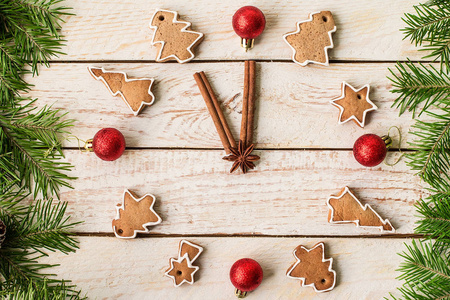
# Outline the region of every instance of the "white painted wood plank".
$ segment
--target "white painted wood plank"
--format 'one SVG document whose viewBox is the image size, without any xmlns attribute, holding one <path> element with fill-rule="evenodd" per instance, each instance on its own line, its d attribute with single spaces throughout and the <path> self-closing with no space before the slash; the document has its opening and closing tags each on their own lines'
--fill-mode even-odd
<svg viewBox="0 0 450 300">
<path fill-rule="evenodd" d="M 177 288 L 173 287 L 171 279 L 163 276 L 168 264 L 169 258 L 177 255 L 179 238 L 158 238 L 130 240 L 126 241 L 105 237 L 81 237 L 80 249 L 73 255 L 53 254 L 42 261 L 62 264 L 54 270 L 62 277 L 69 278 L 93 299 L 235 299 L 234 288 L 229 280 L 229 270 L 232 264 L 240 258 L 249 257 L 257 260 L 263 268 L 264 278 L 261 285 L 253 292 L 248 295 L 246 299 L 307 299 L 348 300 L 381 299 L 394 290 L 401 283 L 393 279 L 399 274 L 395 270 L 402 259 L 396 253 L 404 250 L 403 239 L 347 239 L 335 238 L 317 239 L 295 238 L 187 238 L 203 246 L 205 250 L 196 261 L 200 268 L 196 275 L 196 281 L 193 286 L 185 284 Z M 285 272 L 295 260 L 292 254 L 293 249 L 300 244 L 310 247 L 323 240 L 326 245 L 326 255 L 334 258 L 334 267 L 337 273 L 337 284 L 334 290 L 327 293 L 317 293 L 310 287 L 301 287 L 299 281 L 287 278 Z"/>
<path fill-rule="evenodd" d="M 418 200 L 423 192 L 419 181 L 402 161 L 394 167 L 382 166 L 371 168 L 364 168 L 355 161 L 350 151 L 255 151 L 261 158 L 255 170 L 245 175 L 236 173 L 229 174 L 230 163 L 221 159 L 224 151 L 176 150 L 129 150 L 116 162 L 101 161 L 93 154 L 71 150 L 65 152 L 67 158 L 76 168 L 71 174 L 80 178 L 72 183 L 75 189 L 62 191 L 61 199 L 70 202 L 68 209 L 75 221 L 85 220 L 74 229 L 78 232 L 108 232 L 112 234 L 111 222 L 115 215 L 115 205 L 120 202 L 125 188 L 131 189 L 139 195 L 152 192 L 156 197 L 155 211 L 163 218 L 162 223 L 151 228 L 151 233 L 169 234 L 245 234 L 296 235 L 380 235 L 380 230 L 357 228 L 353 225 L 332 225 L 327 222 L 328 209 L 325 203 L 329 195 L 338 193 L 345 185 L 350 186 L 362 202 L 370 204 L 383 218 L 388 218 L 400 234 L 413 234 L 415 218 L 414 202 Z"/>
<path fill-rule="evenodd" d="M 179 0 L 150 1 L 144 0 L 70 0 L 63 3 L 71 7 L 76 15 L 67 17 L 62 32 L 68 41 L 64 51 L 69 54 L 58 59 L 67 60 L 154 60 L 156 56 L 156 48 L 151 45 L 152 32 L 148 26 L 152 14 L 158 7 L 178 11 L 185 20 L 193 23 L 193 29 L 205 33 L 205 39 L 198 48 L 196 59 L 205 60 L 266 59 L 277 59 L 290 60 L 292 52 L 282 39 L 282 35 L 295 29 L 296 22 L 307 19 L 309 13 L 321 10 L 330 10 L 333 14 L 338 29 L 334 36 L 335 47 L 330 54 L 331 60 L 402 60 L 406 58 L 417 59 L 424 53 L 418 53 L 408 40 L 403 41 L 403 35 L 399 30 L 405 26 L 401 18 L 405 12 L 413 12 L 412 6 L 418 1 L 404 0 L 391 1 L 387 0 L 377 1 L 364 0 L 356 2 L 351 0 L 338 1 L 328 0 L 318 2 L 305 0 L 273 1 L 269 0 L 259 1 L 223 1 L 219 3 L 203 0 L 194 2 Z M 232 16 L 237 9 L 245 5 L 257 5 L 265 14 L 267 23 L 265 32 L 258 38 L 254 49 L 245 54 L 240 45 L 240 38 L 234 33 L 231 23 Z"/>
<path fill-rule="evenodd" d="M 153 106 L 145 108 L 139 116 L 135 117 L 120 97 L 113 97 L 101 82 L 94 80 L 87 71 L 88 64 L 52 64 L 51 69 L 44 69 L 38 77 L 25 79 L 35 85 L 30 96 L 39 98 L 38 105 L 50 104 L 69 112 L 69 117 L 79 120 L 73 129 L 73 134 L 84 140 L 91 138 L 102 127 L 114 127 L 122 131 L 129 147 L 156 147 L 221 148 L 221 143 L 208 111 L 193 78 L 194 72 L 204 70 L 224 108 L 224 112 L 236 139 L 239 135 L 241 115 L 244 65 L 236 63 L 191 63 L 187 68 L 174 64 L 95 64 L 113 70 L 127 72 L 130 77 L 156 77 L 154 92 L 157 100 Z M 292 63 L 257 63 L 257 99 L 255 140 L 258 148 L 351 148 L 358 137 L 366 133 L 386 134 L 389 127 L 393 125 L 401 127 L 405 141 L 403 148 L 410 137 L 406 134 L 413 121 L 408 113 L 399 118 L 397 109 L 390 107 L 396 95 L 390 93 L 391 85 L 386 77 L 392 64 L 335 64 L 329 67 L 314 67 L 302 69 Z M 339 110 L 328 102 L 341 94 L 341 84 L 344 80 L 357 87 L 367 84 L 371 85 L 370 99 L 380 108 L 376 111 L 369 113 L 364 130 L 352 122 L 338 126 Z M 73 139 L 65 146 L 77 146 L 77 141 Z"/>
</svg>

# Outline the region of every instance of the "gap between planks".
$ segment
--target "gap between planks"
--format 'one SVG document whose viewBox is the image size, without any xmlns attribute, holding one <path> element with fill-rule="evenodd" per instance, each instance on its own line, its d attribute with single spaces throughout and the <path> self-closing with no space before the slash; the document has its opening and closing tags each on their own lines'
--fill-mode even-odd
<svg viewBox="0 0 450 300">
<path fill-rule="evenodd" d="M 223 151 L 223 148 L 201 148 L 185 147 L 187 148 L 181 147 L 126 147 L 126 150 L 157 150 L 192 151 Z M 352 151 L 352 148 L 259 148 L 257 147 L 253 150 L 264 151 L 334 151 Z M 398 149 L 400 148 L 390 148 L 386 151 L 391 152 L 407 152 L 409 153 L 417 151 L 414 149 L 404 148 Z M 68 150 L 77 150 L 84 151 L 84 147 L 64 147 L 61 149 Z"/>
<path fill-rule="evenodd" d="M 419 234 L 386 234 L 372 235 L 368 234 L 362 235 L 332 235 L 334 236 L 326 235 L 282 235 L 260 234 L 244 234 L 246 233 L 238 234 L 226 234 L 217 233 L 215 234 L 146 234 L 139 234 L 136 236 L 140 239 L 141 238 L 223 238 L 227 237 L 238 238 L 307 238 L 324 238 L 328 239 L 351 238 L 353 239 L 358 238 L 385 239 L 406 239 L 423 238 L 426 236 Z M 93 232 L 73 232 L 72 234 L 76 236 L 85 237 L 115 237 L 114 233 L 101 232 L 97 233 Z"/>
<path fill-rule="evenodd" d="M 146 63 L 150 63 L 161 64 L 153 60 L 50 60 L 49 63 L 68 64 L 74 63 L 79 64 L 97 64 L 128 63 L 139 63 L 141 64 Z M 430 63 L 434 63 L 434 61 L 428 60 L 330 60 L 329 63 L 332 64 L 336 63 L 337 64 L 376 64 L 397 63 L 395 62 L 404 63 L 423 63 L 421 64 Z M 208 64 L 215 63 L 242 63 L 246 61 L 245 59 L 221 60 L 192 60 L 192 63 Z M 289 59 L 248 59 L 254 61 L 258 63 L 265 63 L 269 62 L 278 63 L 295 63 Z M 163 64 L 178 64 L 178 61 L 168 61 Z"/>
</svg>

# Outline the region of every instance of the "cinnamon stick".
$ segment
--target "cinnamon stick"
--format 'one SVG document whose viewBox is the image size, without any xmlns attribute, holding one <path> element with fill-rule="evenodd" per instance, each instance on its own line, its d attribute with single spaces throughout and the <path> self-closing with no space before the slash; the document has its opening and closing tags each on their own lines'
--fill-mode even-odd
<svg viewBox="0 0 450 300">
<path fill-rule="evenodd" d="M 241 124 L 240 137 L 240 141 L 245 144 L 244 145 L 244 149 L 245 148 L 249 145 L 246 144 L 247 140 L 247 134 L 248 112 L 248 102 L 249 94 L 250 66 L 249 61 L 245 61 L 244 83 L 243 97 L 242 110 Z"/>
<path fill-rule="evenodd" d="M 255 104 L 255 99 L 254 95 L 255 91 L 255 61 L 250 61 L 249 64 L 249 73 L 248 102 L 247 106 L 248 106 L 247 128 L 246 141 L 246 145 L 247 147 L 252 144 L 253 144 L 253 128 L 254 124 Z"/>
<path fill-rule="evenodd" d="M 209 112 L 212 118 L 226 153 L 230 155 L 231 151 L 230 148 L 236 148 L 237 146 L 219 104 L 210 84 L 205 75 L 204 72 L 198 72 L 194 74 L 194 78 L 205 102 Z"/>
</svg>

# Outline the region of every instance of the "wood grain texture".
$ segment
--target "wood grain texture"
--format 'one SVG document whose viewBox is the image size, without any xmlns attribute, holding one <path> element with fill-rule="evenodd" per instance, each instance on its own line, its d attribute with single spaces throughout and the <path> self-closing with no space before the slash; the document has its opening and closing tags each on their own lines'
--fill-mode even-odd
<svg viewBox="0 0 450 300">
<path fill-rule="evenodd" d="M 318 2 L 305 0 L 273 1 L 269 0 L 259 1 L 223 1 L 219 4 L 214 1 L 203 0 L 192 2 L 180 0 L 151 1 L 143 0 L 113 0 L 109 1 L 95 0 L 69 0 L 64 4 L 73 8 L 74 16 L 67 17 L 62 32 L 67 40 L 67 47 L 62 50 L 69 54 L 58 59 L 65 60 L 152 60 L 156 58 L 157 48 L 150 45 L 153 32 L 148 26 L 151 16 L 157 8 L 176 10 L 184 20 L 191 22 L 193 30 L 205 33 L 205 38 L 196 51 L 196 60 L 274 59 L 291 60 L 292 52 L 282 38 L 283 34 L 295 30 L 296 22 L 307 19 L 311 11 L 330 10 L 333 14 L 338 29 L 333 38 L 335 47 L 330 53 L 330 60 L 351 60 L 388 61 L 403 60 L 407 57 L 418 59 L 423 56 L 407 41 L 403 41 L 403 35 L 399 30 L 405 26 L 401 18 L 405 12 L 413 12 L 412 6 L 418 1 L 404 0 L 391 1 L 387 0 L 378 1 L 362 0 L 357 2 L 350 0 L 339 1 L 327 0 Z M 240 45 L 240 39 L 234 32 L 231 25 L 232 14 L 243 5 L 257 5 L 266 15 L 266 30 L 256 41 L 255 48 L 245 54 Z"/>
<path fill-rule="evenodd" d="M 225 116 L 236 139 L 238 138 L 241 119 L 244 66 L 243 62 L 223 63 L 191 63 L 182 67 L 177 64 L 94 64 L 112 71 L 124 71 L 131 77 L 152 77 L 156 78 L 154 92 L 156 100 L 154 105 L 145 108 L 139 116 L 135 117 L 119 96 L 114 98 L 102 84 L 91 77 L 87 69 L 88 63 L 52 64 L 50 69 L 42 70 L 41 75 L 34 78 L 26 77 L 35 86 L 29 96 L 39 98 L 39 105 L 49 104 L 69 112 L 69 116 L 78 121 L 72 131 L 74 135 L 84 140 L 92 137 L 102 127 L 115 127 L 125 134 L 127 147 L 223 148 L 218 135 L 193 77 L 195 72 L 204 70 L 223 107 Z M 351 148 L 358 137 L 366 133 L 386 134 L 389 127 L 395 124 L 402 129 L 404 140 L 402 147 L 406 147 L 411 136 L 406 134 L 413 122 L 408 112 L 398 118 L 398 110 L 391 107 L 396 95 L 390 93 L 391 83 L 386 78 L 393 64 L 334 64 L 328 67 L 315 67 L 302 68 L 292 63 L 258 63 L 256 67 L 257 74 L 256 91 L 255 141 L 258 148 Z M 371 85 L 370 99 L 380 108 L 368 114 L 364 130 L 352 122 L 338 125 L 339 110 L 330 104 L 330 100 L 341 95 L 341 83 L 345 80 L 357 88 L 367 84 Z M 77 146 L 77 141 L 73 139 L 64 146 Z"/>
<path fill-rule="evenodd" d="M 401 146 L 406 147 L 411 138 L 407 133 L 413 123 L 409 114 L 398 117 L 398 111 L 391 106 L 395 96 L 389 92 L 392 87 L 386 76 L 396 60 L 421 60 L 421 56 L 399 30 L 404 24 L 401 18 L 405 12 L 412 12 L 415 0 L 307 1 L 227 1 L 137 0 L 67 0 L 63 4 L 73 7 L 75 15 L 66 17 L 62 32 L 68 42 L 63 51 L 67 53 L 33 79 L 29 74 L 24 79 L 35 85 L 29 96 L 39 98 L 38 106 L 47 104 L 69 113 L 68 117 L 77 119 L 72 133 L 80 139 L 89 139 L 101 128 L 114 127 L 122 131 L 126 138 L 128 149 L 120 159 L 114 162 L 101 161 L 94 154 L 65 149 L 66 160 L 76 166 L 71 175 L 78 176 L 73 190 L 62 189 L 61 199 L 69 202 L 68 211 L 74 221 L 86 221 L 73 229 L 82 235 L 112 235 L 111 223 L 125 187 L 141 195 L 152 193 L 157 197 L 155 209 L 164 222 L 152 228 L 149 237 L 126 241 L 112 237 L 82 236 L 79 251 L 67 256 L 56 252 L 41 262 L 62 263 L 54 271 L 64 278 L 71 279 L 92 299 L 235 299 L 228 277 L 229 268 L 238 258 L 251 257 L 262 263 L 266 280 L 248 299 L 381 299 L 402 283 L 395 279 L 404 240 L 397 237 L 412 234 L 416 219 L 413 205 L 424 193 L 422 183 L 402 161 L 394 167 L 364 168 L 355 161 L 350 150 L 356 138 L 366 133 L 385 134 L 391 125 L 399 126 L 405 138 Z M 244 64 L 247 59 L 264 60 L 257 64 L 255 138 L 261 159 L 255 170 L 246 175 L 228 174 L 230 163 L 222 160 L 222 145 L 192 75 L 204 70 L 223 105 L 232 133 L 238 138 L 241 116 Z M 205 34 L 205 40 L 197 47 L 195 61 L 182 66 L 176 63 L 153 64 L 158 48 L 151 46 L 152 30 L 147 27 L 155 8 L 174 9 L 198 31 Z M 332 62 L 329 67 L 315 66 L 301 67 L 290 62 L 292 54 L 281 35 L 295 29 L 295 23 L 317 10 L 331 10 L 338 28 L 333 37 L 335 48 L 329 52 Z M 300 244 L 310 247 L 321 240 L 326 243 L 326 255 L 334 258 L 338 276 L 337 287 L 331 293 L 317 294 L 311 288 L 301 288 L 299 282 L 285 277 L 285 271 L 295 261 L 291 251 Z M 357 228 L 353 225 L 330 225 L 327 221 L 326 199 L 347 184 L 363 203 L 368 203 L 384 218 L 388 218 L 398 231 L 392 236 L 381 236 L 378 230 Z M 90 65 L 126 72 L 130 77 L 155 77 L 155 103 L 136 118 L 119 97 L 112 97 L 104 86 L 89 75 L 86 68 Z M 163 235 L 214 236 L 187 238 L 206 248 L 198 260 L 201 269 L 195 285 L 174 288 L 169 278 L 162 277 L 170 257 L 176 256 L 179 239 Z M 338 125 L 338 111 L 328 101 L 340 95 L 342 80 L 358 88 L 366 83 L 371 85 L 370 99 L 380 108 L 369 115 L 364 130 L 351 123 Z M 257 41 L 254 49 L 245 54 L 231 26 L 231 16 L 242 5 L 256 5 L 265 12 L 267 28 Z M 64 142 L 64 147 L 78 147 L 76 138 Z M 226 237 L 222 235 L 258 235 L 258 237 Z M 399 156 L 390 152 L 392 160 Z"/>
<path fill-rule="evenodd" d="M 258 261 L 263 268 L 264 278 L 261 285 L 249 295 L 247 299 L 289 299 L 366 300 L 381 299 L 394 290 L 401 283 L 394 278 L 399 274 L 395 270 L 402 259 L 394 253 L 404 250 L 403 239 L 380 239 L 330 238 L 320 239 L 298 238 L 191 238 L 190 240 L 201 245 L 205 250 L 195 262 L 201 268 L 196 275 L 196 282 L 192 286 L 185 284 L 177 288 L 173 287 L 171 279 L 162 275 L 168 266 L 169 258 L 177 255 L 179 239 L 173 238 L 149 238 L 124 241 L 114 238 L 102 237 L 81 237 L 80 248 L 75 254 L 65 255 L 57 253 L 41 261 L 62 264 L 53 270 L 69 278 L 93 299 L 235 299 L 234 288 L 229 280 L 229 269 L 236 260 L 246 257 L 250 257 Z M 318 294 L 310 287 L 301 287 L 299 281 L 287 278 L 285 272 L 295 260 L 292 254 L 293 249 L 301 244 L 310 247 L 321 241 L 325 242 L 327 257 L 334 257 L 333 266 L 337 273 L 337 283 L 335 289 L 327 293 Z"/>
<path fill-rule="evenodd" d="M 61 199 L 71 202 L 68 209 L 76 221 L 85 220 L 74 229 L 80 232 L 103 232 L 112 233 L 111 222 L 115 215 L 115 205 L 120 202 L 125 188 L 132 190 L 139 196 L 150 193 L 156 196 L 155 210 L 163 220 L 161 224 L 151 228 L 151 233 L 196 235 L 201 234 L 259 234 L 282 235 L 380 235 L 379 229 L 362 229 L 352 225 L 332 225 L 327 222 L 328 209 L 326 202 L 329 195 L 337 193 L 347 184 L 363 203 L 368 203 L 384 218 L 388 218 L 399 234 L 412 234 L 415 220 L 413 203 L 420 198 L 422 192 L 419 180 L 402 162 L 392 168 L 384 165 L 373 168 L 362 167 L 354 159 L 351 151 L 255 151 L 261 158 L 255 170 L 245 175 L 236 173 L 228 174 L 231 163 L 223 160 L 224 151 L 180 150 L 128 150 L 119 160 L 112 162 L 101 161 L 94 154 L 72 150 L 65 152 L 68 161 L 76 167 L 71 174 L 80 178 L 73 182 L 74 189 L 62 191 Z"/>
</svg>

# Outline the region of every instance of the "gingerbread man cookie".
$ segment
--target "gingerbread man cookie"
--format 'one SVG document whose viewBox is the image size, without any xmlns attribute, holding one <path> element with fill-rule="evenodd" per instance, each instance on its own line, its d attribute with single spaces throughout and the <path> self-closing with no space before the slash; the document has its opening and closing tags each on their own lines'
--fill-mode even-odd
<svg viewBox="0 0 450 300">
<path fill-rule="evenodd" d="M 284 35 L 283 38 L 293 51 L 293 55 L 292 58 L 294 62 L 302 66 L 306 66 L 309 63 L 314 63 L 327 66 L 329 64 L 328 49 L 333 48 L 332 33 L 336 31 L 335 23 L 332 15 L 330 11 L 322 11 L 320 12 L 311 13 L 308 20 L 302 21 L 297 23 L 297 30 Z"/>
<path fill-rule="evenodd" d="M 92 76 L 97 80 L 101 80 L 105 85 L 113 96 L 120 95 L 125 102 L 132 111 L 134 115 L 138 115 L 145 106 L 151 106 L 154 102 L 155 98 L 151 90 L 154 80 L 151 78 L 143 78 L 129 79 L 126 73 L 122 72 L 117 72 L 107 71 L 103 68 L 91 67 L 87 67 Z"/>
<path fill-rule="evenodd" d="M 166 271 L 164 275 L 172 279 L 175 287 L 177 287 L 186 282 L 192 285 L 194 282 L 194 274 L 199 270 L 199 266 L 194 266 L 193 263 L 200 255 L 203 251 L 202 247 L 196 244 L 186 240 L 182 240 L 179 245 L 178 258 L 170 258 L 169 262 L 170 266 Z"/>
<path fill-rule="evenodd" d="M 378 108 L 369 98 L 370 85 L 366 84 L 361 88 L 357 90 L 350 85 L 344 81 L 342 84 L 342 92 L 341 96 L 329 102 L 334 106 L 340 109 L 338 124 L 343 124 L 351 120 L 352 120 L 358 125 L 362 128 L 364 127 L 367 113 L 374 110 L 377 110 Z"/>
<path fill-rule="evenodd" d="M 180 63 L 188 62 L 194 58 L 193 48 L 197 46 L 203 39 L 203 34 L 191 30 L 191 23 L 179 19 L 178 12 L 173 11 L 158 9 L 153 16 L 150 23 L 150 28 L 154 30 L 152 41 L 152 45 L 159 47 L 159 51 L 156 60 L 158 62 L 162 62 L 170 60 L 176 60 Z"/>
<path fill-rule="evenodd" d="M 331 290 L 334 288 L 336 281 L 336 273 L 332 268 L 333 258 L 325 259 L 325 254 L 324 243 L 322 242 L 315 245 L 313 248 L 309 249 L 301 245 L 296 248 L 293 252 L 296 262 L 287 270 L 287 277 L 301 280 L 301 286 L 312 286 L 316 292 L 326 292 Z"/>
<path fill-rule="evenodd" d="M 113 230 L 117 238 L 135 238 L 138 233 L 149 233 L 147 226 L 153 226 L 159 224 L 162 220 L 160 216 L 155 212 L 153 208 L 155 202 L 155 198 L 152 194 L 147 194 L 138 199 L 134 193 L 126 189 L 124 192 L 122 204 L 118 204 L 116 208 L 117 212 L 116 218 L 112 222 Z"/>
<path fill-rule="evenodd" d="M 344 187 L 338 195 L 329 197 L 327 201 L 327 205 L 329 208 L 328 221 L 333 224 L 355 223 L 357 227 L 372 227 L 378 228 L 382 231 L 395 232 L 395 230 L 388 219 L 383 220 L 377 212 L 368 204 L 363 205 L 355 196 L 348 187 Z"/>
</svg>

